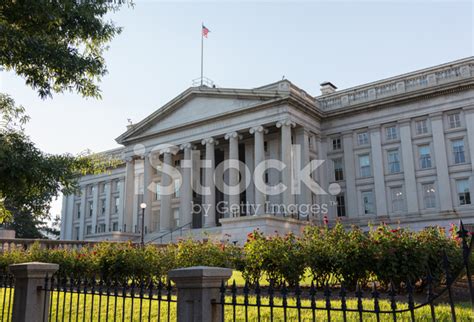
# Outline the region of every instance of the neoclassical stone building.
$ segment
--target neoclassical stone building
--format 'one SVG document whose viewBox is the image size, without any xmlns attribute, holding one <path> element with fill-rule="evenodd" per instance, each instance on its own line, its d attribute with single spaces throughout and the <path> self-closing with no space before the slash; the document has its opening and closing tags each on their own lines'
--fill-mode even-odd
<svg viewBox="0 0 474 322">
<path fill-rule="evenodd" d="M 124 163 L 106 174 L 80 178 L 81 193 L 63 197 L 61 239 L 139 239 L 143 210 L 145 241 L 167 242 L 181 236 L 191 235 L 198 238 L 208 234 L 233 241 L 243 241 L 247 233 L 258 227 L 267 233 L 291 231 L 297 232 L 309 222 L 333 221 L 339 219 L 346 223 L 366 226 L 368 222 L 384 222 L 403 225 L 418 229 L 432 225 L 446 226 L 462 218 L 466 224 L 474 224 L 474 207 L 471 197 L 474 186 L 473 168 L 474 152 L 474 57 L 464 59 L 339 91 L 331 82 L 321 83 L 321 95 L 315 97 L 286 80 L 253 89 L 217 88 L 211 86 L 191 87 L 138 123 L 131 125 L 116 139 L 124 148 L 104 152 L 119 157 Z M 299 171 L 312 160 L 323 160 L 322 165 L 312 167 L 309 174 L 327 194 L 317 193 L 303 183 L 298 194 L 289 189 L 276 194 L 271 190 L 281 184 L 292 188 Z M 266 160 L 279 160 L 288 166 L 282 169 L 270 168 L 260 178 L 253 175 L 257 166 Z M 219 165 L 225 160 L 239 160 L 248 167 L 249 171 L 224 170 Z M 225 189 L 218 189 L 219 181 L 242 187 L 239 194 L 228 194 Z M 180 175 L 172 176 L 162 172 L 168 166 L 177 170 Z M 256 188 L 255 180 L 260 180 L 270 187 L 263 191 Z M 176 186 L 171 193 L 163 193 L 162 186 Z M 199 186 L 208 187 L 208 193 L 203 193 Z M 237 209 L 227 209 L 232 205 L 242 205 Z M 298 207 L 290 209 L 284 207 L 291 204 Z M 144 210 L 139 207 L 143 203 L 147 204 Z"/>
</svg>

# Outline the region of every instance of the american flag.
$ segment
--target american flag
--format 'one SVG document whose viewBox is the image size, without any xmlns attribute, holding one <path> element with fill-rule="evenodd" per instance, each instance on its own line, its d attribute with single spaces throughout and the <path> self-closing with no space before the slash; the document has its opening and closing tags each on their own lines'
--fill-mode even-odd
<svg viewBox="0 0 474 322">
<path fill-rule="evenodd" d="M 208 28 L 203 25 L 202 26 L 202 36 L 206 38 L 208 37 L 208 34 L 210 31 Z"/>
</svg>

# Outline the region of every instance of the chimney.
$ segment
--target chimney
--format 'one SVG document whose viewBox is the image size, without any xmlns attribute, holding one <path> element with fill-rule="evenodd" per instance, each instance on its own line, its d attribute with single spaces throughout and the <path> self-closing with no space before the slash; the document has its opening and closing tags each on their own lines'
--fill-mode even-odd
<svg viewBox="0 0 474 322">
<path fill-rule="evenodd" d="M 337 88 L 335 85 L 330 82 L 327 81 L 320 84 L 320 86 L 321 94 L 324 95 L 330 94 L 335 92 Z"/>
</svg>

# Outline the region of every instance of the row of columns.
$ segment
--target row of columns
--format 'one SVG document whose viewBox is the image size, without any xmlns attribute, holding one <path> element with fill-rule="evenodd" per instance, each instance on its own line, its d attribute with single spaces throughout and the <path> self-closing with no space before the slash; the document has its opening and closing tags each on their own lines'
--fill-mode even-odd
<svg viewBox="0 0 474 322">
<path fill-rule="evenodd" d="M 207 212 L 203 222 L 204 227 L 216 227 L 216 196 L 214 179 L 215 163 L 215 147 L 219 142 L 213 137 L 204 139 L 200 142 L 204 147 L 205 158 L 203 183 L 204 189 L 209 189 L 203 195 L 203 204 L 208 205 Z M 280 149 L 281 161 L 287 165 L 281 172 L 282 183 L 288 187 L 282 194 L 282 200 L 285 205 L 296 203 L 291 192 L 293 156 L 292 145 L 292 129 L 296 124 L 288 119 L 276 122 L 276 127 L 281 129 L 281 145 Z M 193 144 L 187 143 L 179 146 L 183 152 L 182 183 L 180 193 L 180 223 L 184 225 L 192 222 L 192 170 L 189 166 L 193 163 L 192 156 Z M 239 141 L 243 137 L 235 131 L 226 134 L 224 138 L 229 142 L 229 163 L 232 167 L 228 173 L 228 183 L 230 187 L 238 185 L 240 180 L 237 168 L 239 161 Z M 150 190 L 152 182 L 152 165 L 149 157 L 144 157 L 144 196 L 143 201 L 148 205 L 144 212 L 148 227 L 151 227 L 152 209 L 151 205 L 153 200 Z M 260 125 L 249 129 L 249 133 L 254 136 L 253 162 L 255 167 L 265 160 L 265 146 L 264 135 L 269 131 Z M 172 228 L 172 207 L 170 194 L 163 194 L 161 198 L 160 211 L 160 230 L 168 230 Z M 133 199 L 129 191 L 134 188 L 132 179 L 134 175 L 133 164 L 127 162 L 126 197 L 126 213 L 131 215 L 133 208 Z M 298 143 L 302 144 L 304 150 L 300 159 L 303 167 L 309 160 L 308 132 L 304 130 L 298 136 Z M 255 204 L 262 205 L 256 209 L 258 215 L 263 214 L 266 200 L 265 192 L 253 188 Z M 165 149 L 159 153 L 163 155 L 163 165 L 172 166 L 173 156 L 178 150 Z M 240 194 L 229 190 L 229 209 L 236 209 L 240 203 Z M 300 197 L 298 202 L 311 203 L 311 195 L 309 190 L 304 190 L 304 197 Z M 173 179 L 169 175 L 163 174 L 162 181 L 162 186 L 170 185 Z M 128 214 L 126 221 L 130 218 Z"/>
</svg>

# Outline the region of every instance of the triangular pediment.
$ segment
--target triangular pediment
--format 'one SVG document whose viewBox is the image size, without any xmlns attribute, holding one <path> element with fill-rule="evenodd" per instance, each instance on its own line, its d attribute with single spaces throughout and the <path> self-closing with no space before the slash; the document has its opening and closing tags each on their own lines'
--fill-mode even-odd
<svg viewBox="0 0 474 322">
<path fill-rule="evenodd" d="M 218 90 L 209 89 L 205 91 L 201 90 L 197 91 L 191 89 L 187 91 L 156 111 L 140 122 L 131 127 L 116 140 L 121 143 L 141 137 L 159 134 L 160 132 L 200 122 L 255 106 L 269 100 L 281 97 L 281 93 L 266 91 L 244 91 L 240 92 L 220 89 Z"/>
</svg>

